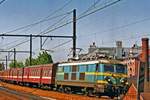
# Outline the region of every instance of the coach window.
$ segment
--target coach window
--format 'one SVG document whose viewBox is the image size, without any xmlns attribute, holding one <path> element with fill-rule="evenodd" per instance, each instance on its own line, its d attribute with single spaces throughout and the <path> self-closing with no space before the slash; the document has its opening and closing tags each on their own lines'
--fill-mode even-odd
<svg viewBox="0 0 150 100">
<path fill-rule="evenodd" d="M 31 70 L 31 75 L 34 75 L 34 70 Z"/>
<path fill-rule="evenodd" d="M 33 72 L 32 74 L 34 77 L 35 73 L 35 70 L 33 68 Z"/>
<path fill-rule="evenodd" d="M 36 73 L 35 69 L 34 68 L 34 77 Z"/>
<path fill-rule="evenodd" d="M 36 70 L 34 68 L 34 75 L 33 73 L 34 77 L 36 74 Z"/>
<path fill-rule="evenodd" d="M 49 70 L 46 70 L 45 74 L 46 72 L 45 76 L 48 76 Z"/>
<path fill-rule="evenodd" d="M 46 72 L 47 70 L 44 71 L 44 76 L 46 76 Z"/>
<path fill-rule="evenodd" d="M 35 77 L 38 73 L 38 70 L 36 68 L 35 73 Z"/>
</svg>

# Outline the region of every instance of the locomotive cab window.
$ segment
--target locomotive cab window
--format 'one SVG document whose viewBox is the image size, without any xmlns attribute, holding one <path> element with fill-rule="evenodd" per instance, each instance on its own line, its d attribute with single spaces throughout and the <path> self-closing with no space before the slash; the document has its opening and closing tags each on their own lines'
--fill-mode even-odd
<svg viewBox="0 0 150 100">
<path fill-rule="evenodd" d="M 110 64 L 104 64 L 104 72 L 114 72 L 114 65 Z"/>
<path fill-rule="evenodd" d="M 116 72 L 119 73 L 126 73 L 127 71 L 126 66 L 121 64 L 116 64 Z"/>
</svg>

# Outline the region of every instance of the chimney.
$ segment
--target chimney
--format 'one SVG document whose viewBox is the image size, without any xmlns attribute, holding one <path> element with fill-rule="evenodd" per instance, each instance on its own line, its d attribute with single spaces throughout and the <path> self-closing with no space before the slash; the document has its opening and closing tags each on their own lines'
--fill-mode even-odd
<svg viewBox="0 0 150 100">
<path fill-rule="evenodd" d="M 116 55 L 115 53 L 116 58 L 121 59 L 123 54 L 122 41 L 116 41 Z"/>
<path fill-rule="evenodd" d="M 148 83 L 149 81 L 149 39 L 147 38 L 142 38 L 142 54 L 141 61 L 145 63 L 145 78 Z"/>
<path fill-rule="evenodd" d="M 122 48 L 122 41 L 116 41 L 116 47 L 121 48 Z"/>
</svg>

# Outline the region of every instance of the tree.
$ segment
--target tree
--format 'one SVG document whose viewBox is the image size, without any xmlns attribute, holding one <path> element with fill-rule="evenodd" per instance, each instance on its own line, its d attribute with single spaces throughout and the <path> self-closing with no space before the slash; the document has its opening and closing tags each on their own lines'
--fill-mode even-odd
<svg viewBox="0 0 150 100">
<path fill-rule="evenodd" d="M 19 68 L 24 67 L 24 66 L 23 62 L 21 62 L 15 61 L 15 65 L 17 66 L 14 66 L 14 61 L 12 61 L 9 65 L 10 68 Z"/>
<path fill-rule="evenodd" d="M 46 64 L 53 63 L 53 61 L 51 55 L 49 54 L 45 51 L 41 52 L 43 53 L 39 53 L 39 55 L 37 59 L 36 58 L 37 62 L 38 66 L 40 64 Z"/>
<path fill-rule="evenodd" d="M 41 52 L 43 53 L 39 53 L 38 57 L 34 59 L 32 57 L 32 65 L 36 65 L 45 64 L 53 63 L 53 61 L 51 55 L 49 54 L 45 51 Z M 30 61 L 28 57 L 25 62 L 25 66 L 30 66 Z"/>
<path fill-rule="evenodd" d="M 0 71 L 4 70 L 4 63 L 0 63 Z"/>
<path fill-rule="evenodd" d="M 25 66 L 30 66 L 30 61 L 28 57 L 25 62 Z M 37 63 L 36 59 L 33 59 L 32 57 L 32 65 L 37 65 Z"/>
</svg>

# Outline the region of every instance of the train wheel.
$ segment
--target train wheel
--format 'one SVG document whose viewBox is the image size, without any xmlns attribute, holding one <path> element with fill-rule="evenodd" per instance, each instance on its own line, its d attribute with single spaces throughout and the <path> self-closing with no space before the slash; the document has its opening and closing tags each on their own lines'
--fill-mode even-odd
<svg viewBox="0 0 150 100">
<path fill-rule="evenodd" d="M 115 99 L 113 98 L 116 96 L 112 95 L 110 97 L 111 99 Z"/>
<path fill-rule="evenodd" d="M 98 94 L 98 96 L 100 99 L 102 95 L 100 94 Z"/>
<path fill-rule="evenodd" d="M 89 89 L 87 93 L 87 97 L 88 96 L 92 97 L 93 95 L 93 90 Z"/>
<path fill-rule="evenodd" d="M 65 87 L 65 88 L 64 92 L 69 94 L 72 93 L 72 92 L 70 87 Z"/>
<path fill-rule="evenodd" d="M 60 92 L 64 92 L 64 91 L 63 87 L 59 87 L 58 91 Z"/>
</svg>

